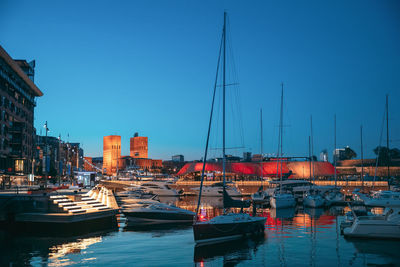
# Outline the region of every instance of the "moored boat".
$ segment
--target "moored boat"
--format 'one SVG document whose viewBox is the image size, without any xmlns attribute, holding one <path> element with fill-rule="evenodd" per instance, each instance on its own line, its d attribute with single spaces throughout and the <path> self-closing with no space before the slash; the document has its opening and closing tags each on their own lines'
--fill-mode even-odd
<svg viewBox="0 0 400 267">
<path fill-rule="evenodd" d="M 372 192 L 371 196 L 369 196 L 360 192 L 358 191 L 360 190 L 355 190 L 353 193 L 357 196 L 363 201 L 366 206 L 387 207 L 399 206 L 400 208 L 400 192 L 388 191 L 380 191 Z"/>
<path fill-rule="evenodd" d="M 174 206 L 161 203 L 150 203 L 134 208 L 129 208 L 122 211 L 127 218 L 128 223 L 153 224 L 178 223 L 188 223 L 193 221 L 195 214 L 194 212 L 179 208 Z"/>
<path fill-rule="evenodd" d="M 291 208 L 295 206 L 296 204 L 296 202 L 292 194 L 286 193 L 275 193 L 270 199 L 270 203 L 271 207 L 276 209 L 285 208 Z"/>
<path fill-rule="evenodd" d="M 223 184 L 222 182 L 218 182 L 213 184 L 209 186 L 203 186 L 201 192 L 202 190 L 201 195 L 205 197 L 220 197 L 223 193 Z M 233 182 L 226 182 L 225 185 L 225 191 L 231 196 L 240 196 L 242 195 Z M 194 192 L 198 195 L 200 192 L 200 188 L 193 188 Z"/>
<path fill-rule="evenodd" d="M 193 225 L 194 237 L 197 244 L 212 243 L 235 239 L 241 238 L 247 235 L 263 233 L 264 231 L 264 226 L 266 218 L 262 217 L 253 217 L 247 214 L 243 213 L 228 213 L 228 214 L 215 217 L 208 221 L 202 222 L 197 222 Z"/>
<path fill-rule="evenodd" d="M 226 84 L 225 80 L 226 50 L 226 12 L 224 12 L 224 23 L 221 47 L 219 57 L 220 60 L 222 54 L 223 62 L 222 70 L 223 68 L 223 107 L 222 111 L 223 121 L 222 130 L 223 144 L 222 155 L 223 175 L 222 192 L 224 207 L 224 211 L 223 215 L 217 216 L 207 221 L 200 221 L 198 216 L 200 207 L 202 192 L 207 155 L 214 104 L 215 96 L 217 85 L 219 65 L 219 59 L 218 62 L 217 73 L 214 86 L 214 90 L 207 138 L 205 152 L 203 159 L 203 164 L 198 202 L 196 210 L 196 220 L 194 221 L 193 228 L 194 239 L 197 245 L 210 243 L 221 242 L 227 240 L 235 239 L 252 234 L 263 234 L 266 218 L 262 217 L 252 217 L 242 212 L 244 207 L 248 207 L 249 203 L 243 202 L 239 200 L 233 200 L 228 194 L 226 190 L 226 169 L 225 136 L 225 90 Z M 241 213 L 229 213 L 225 210 L 232 207 L 241 207 Z"/>
<path fill-rule="evenodd" d="M 358 216 L 354 214 L 355 219 L 351 226 L 343 229 L 344 236 L 349 237 L 377 238 L 400 239 L 400 208 L 392 208 L 383 216 Z"/>
<path fill-rule="evenodd" d="M 315 208 L 319 208 L 325 206 L 325 199 L 324 199 L 319 191 L 313 188 L 305 195 L 305 196 L 303 199 L 303 205 L 307 207 Z"/>
</svg>

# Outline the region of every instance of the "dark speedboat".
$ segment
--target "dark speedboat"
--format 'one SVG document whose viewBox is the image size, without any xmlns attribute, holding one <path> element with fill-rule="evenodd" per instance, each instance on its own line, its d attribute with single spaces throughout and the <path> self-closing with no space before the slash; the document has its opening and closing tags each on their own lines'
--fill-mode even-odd
<svg viewBox="0 0 400 267">
<path fill-rule="evenodd" d="M 126 209 L 122 211 L 127 218 L 129 224 L 154 224 L 177 223 L 183 223 L 192 222 L 194 218 L 195 214 L 194 212 L 179 208 L 174 206 L 161 203 L 154 203 L 150 204 L 146 204 L 140 207 L 130 209 Z"/>
<path fill-rule="evenodd" d="M 198 215 L 196 219 L 193 225 L 194 239 L 197 245 L 202 244 L 220 242 L 228 240 L 240 238 L 252 234 L 257 234 L 264 233 L 264 225 L 267 218 L 261 217 L 251 217 L 250 215 L 243 213 L 243 208 L 249 206 L 249 203 L 243 202 L 239 200 L 233 200 L 226 191 L 226 175 L 225 168 L 226 164 L 225 143 L 225 89 L 226 85 L 225 80 L 225 65 L 226 61 L 225 57 L 226 53 L 226 11 L 224 14 L 224 22 L 222 44 L 218 61 L 217 74 L 214 86 L 214 91 L 207 138 L 205 153 L 203 160 L 203 165 L 198 203 L 196 211 L 196 214 L 199 214 L 199 209 L 201 201 L 201 196 L 204 178 L 210 132 L 211 127 L 216 88 L 217 88 L 218 71 L 221 54 L 223 55 L 223 95 L 223 147 L 222 151 L 223 155 L 223 191 L 224 213 L 207 221 L 198 221 Z M 227 213 L 226 209 L 231 207 L 237 207 L 242 208 L 241 213 Z"/>
</svg>

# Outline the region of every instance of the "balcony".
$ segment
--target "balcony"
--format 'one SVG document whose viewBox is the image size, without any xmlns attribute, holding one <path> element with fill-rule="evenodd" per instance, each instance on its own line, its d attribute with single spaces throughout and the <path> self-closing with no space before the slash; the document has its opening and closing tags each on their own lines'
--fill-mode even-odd
<svg viewBox="0 0 400 267">
<path fill-rule="evenodd" d="M 22 139 L 20 138 L 14 138 L 16 137 L 12 138 L 9 142 L 10 145 L 15 144 L 21 145 L 22 143 Z"/>
</svg>

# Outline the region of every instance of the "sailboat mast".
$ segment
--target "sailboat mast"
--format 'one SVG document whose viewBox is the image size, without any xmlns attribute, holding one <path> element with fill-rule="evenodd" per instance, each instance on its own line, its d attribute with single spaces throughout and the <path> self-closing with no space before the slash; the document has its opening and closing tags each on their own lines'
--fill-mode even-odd
<svg viewBox="0 0 400 267">
<path fill-rule="evenodd" d="M 263 179 L 263 132 L 262 115 L 262 109 L 260 109 L 260 138 L 261 142 L 260 144 L 261 160 L 261 179 Z"/>
<path fill-rule="evenodd" d="M 389 121 L 388 104 L 388 93 L 386 96 L 386 119 L 387 141 L 387 167 L 388 181 L 390 178 L 390 158 L 389 141 Z"/>
<path fill-rule="evenodd" d="M 226 12 L 224 12 L 224 16 L 223 37 L 223 191 L 225 191 L 226 183 L 226 163 L 225 144 L 225 104 L 226 84 L 226 16 Z M 225 212 L 225 206 L 224 208 L 224 214 Z"/>
<path fill-rule="evenodd" d="M 310 118 L 311 126 L 311 160 L 312 170 L 312 174 L 313 182 L 315 182 L 314 169 L 313 151 L 313 131 L 312 118 L 312 114 Z"/>
<path fill-rule="evenodd" d="M 280 187 L 280 194 L 282 194 L 282 158 L 283 152 L 282 154 L 283 142 L 283 128 L 282 130 L 283 124 L 282 126 L 283 122 L 283 83 L 280 85 L 282 86 L 281 95 L 281 102 L 280 119 L 280 182 L 281 180 Z"/>
<path fill-rule="evenodd" d="M 337 187 L 337 173 L 336 169 L 337 165 L 336 152 L 336 147 L 337 149 L 336 144 L 336 113 L 334 116 L 334 175 L 335 183 L 335 187 Z"/>
<path fill-rule="evenodd" d="M 308 142 L 309 158 L 309 179 L 311 184 L 311 179 L 312 175 L 310 174 L 312 174 L 311 169 L 312 169 L 311 164 L 311 138 L 309 135 Z"/>
<path fill-rule="evenodd" d="M 364 188 L 364 179 L 363 162 L 363 134 L 362 129 L 363 131 L 363 127 L 361 124 L 360 129 L 360 133 L 361 149 L 361 174 L 362 184 L 362 188 Z"/>
</svg>

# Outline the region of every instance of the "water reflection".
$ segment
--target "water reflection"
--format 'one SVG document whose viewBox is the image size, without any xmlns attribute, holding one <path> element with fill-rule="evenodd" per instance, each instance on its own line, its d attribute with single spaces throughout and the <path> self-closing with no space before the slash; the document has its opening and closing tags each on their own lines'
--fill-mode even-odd
<svg viewBox="0 0 400 267">
<path fill-rule="evenodd" d="M 304 207 L 304 212 L 310 216 L 311 218 L 316 219 L 320 218 L 325 212 L 326 211 L 322 208 L 312 208 L 306 207 L 305 209 Z"/>
<path fill-rule="evenodd" d="M 190 229 L 192 228 L 192 224 L 191 222 L 189 223 L 167 224 L 140 225 L 141 224 L 127 224 L 123 229 L 124 232 L 148 232 L 152 234 L 152 237 L 161 237 L 165 236 L 169 234 L 175 233 L 179 231 Z"/>
<path fill-rule="evenodd" d="M 265 236 L 260 236 L 258 237 L 244 239 L 222 243 L 208 245 L 196 246 L 194 248 L 194 261 L 197 266 L 202 266 L 203 262 L 211 261 L 218 258 L 222 258 L 224 266 L 228 265 L 233 266 L 245 260 L 250 260 L 255 257 L 259 249 L 259 246 L 265 242 Z"/>
<path fill-rule="evenodd" d="M 79 254 L 93 244 L 102 242 L 104 236 L 116 230 L 114 229 L 109 229 L 109 230 L 76 236 L 62 236 L 24 235 L 20 235 L 4 231 L 0 231 L 0 248 L 2 256 L 0 263 L 1 266 L 9 266 L 14 265 L 18 266 L 27 265 L 38 265 L 63 266 L 76 263 L 67 257 L 72 254 Z M 91 260 L 95 260 L 97 257 L 85 258 L 86 264 L 89 264 Z"/>
<path fill-rule="evenodd" d="M 366 254 L 383 255 L 389 256 L 394 258 L 399 257 L 400 248 L 400 244 L 399 241 L 393 240 L 368 240 L 368 242 L 367 243 L 365 239 L 347 239 L 347 241 L 353 245 L 357 252 L 358 253 Z M 400 259 L 397 261 L 399 265 L 400 263 Z"/>
<path fill-rule="evenodd" d="M 290 219 L 294 217 L 295 215 L 295 209 L 293 208 L 287 208 L 283 209 L 270 209 L 270 211 L 269 213 L 271 217 L 272 218 L 277 219 L 275 218 L 282 219 Z"/>
<path fill-rule="evenodd" d="M 92 233 L 83 233 L 65 234 L 53 236 L 21 233 L 0 230 L 0 266 L 48 265 L 59 266 L 76 264 L 86 266 L 99 265 L 158 266 L 162 265 L 179 266 L 202 265 L 206 266 L 237 265 L 274 266 L 372 266 L 380 265 L 400 266 L 400 241 L 353 239 L 344 239 L 340 232 L 340 222 L 344 219 L 343 215 L 348 211 L 349 207 L 332 207 L 328 209 L 307 209 L 299 206 L 292 209 L 257 209 L 257 216 L 263 216 L 267 218 L 265 237 L 244 239 L 200 247 L 195 246 L 191 224 L 185 225 L 172 225 L 133 226 L 127 225 L 123 215 L 117 217 L 120 228 Z M 222 198 L 207 198 L 201 207 L 207 216 L 212 217 L 222 213 Z M 197 203 L 197 197 L 178 199 L 170 199 L 177 206 L 194 211 Z M 383 211 L 378 209 L 373 211 L 377 213 Z M 253 212 L 249 208 L 245 212 Z"/>
</svg>

